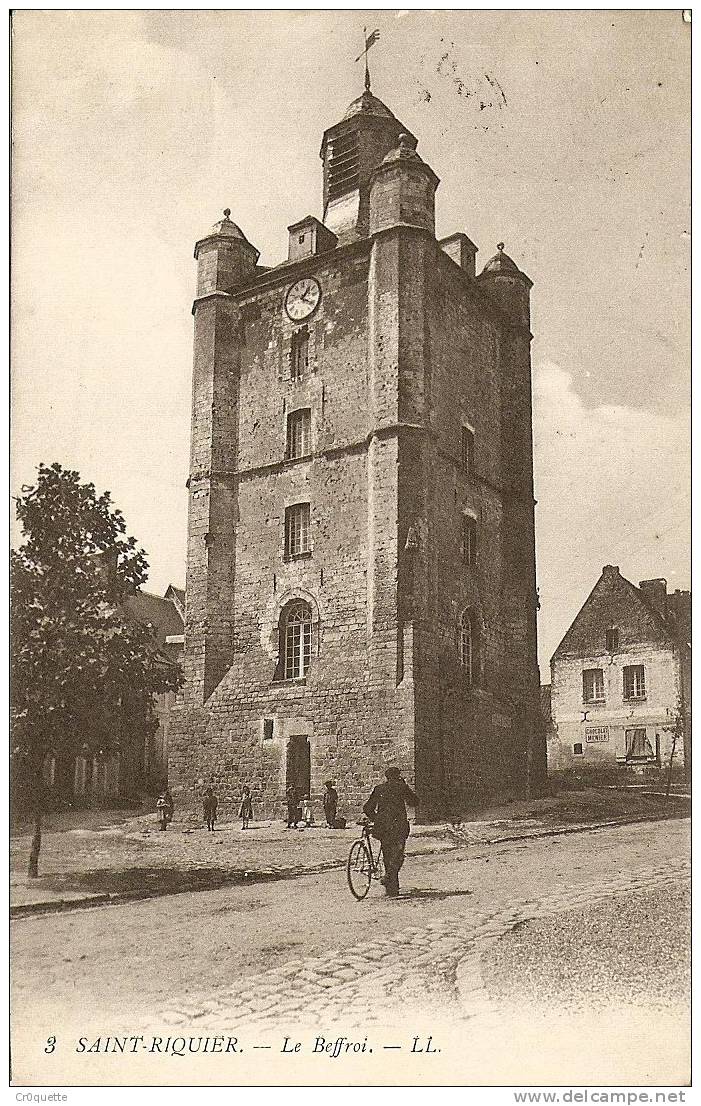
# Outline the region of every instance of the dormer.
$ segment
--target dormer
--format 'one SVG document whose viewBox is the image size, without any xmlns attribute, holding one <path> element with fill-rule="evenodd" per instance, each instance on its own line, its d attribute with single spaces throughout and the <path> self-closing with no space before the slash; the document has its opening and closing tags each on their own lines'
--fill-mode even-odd
<svg viewBox="0 0 701 1106">
<path fill-rule="evenodd" d="M 463 232 L 457 232 L 439 241 L 439 245 L 442 251 L 464 270 L 470 277 L 474 278 L 476 271 L 476 255 L 479 249 Z"/>
<path fill-rule="evenodd" d="M 288 261 L 295 261 L 305 257 L 325 252 L 335 248 L 337 244 L 337 237 L 314 216 L 306 216 L 305 218 L 289 226 L 288 231 L 289 235 L 288 256 Z"/>
</svg>

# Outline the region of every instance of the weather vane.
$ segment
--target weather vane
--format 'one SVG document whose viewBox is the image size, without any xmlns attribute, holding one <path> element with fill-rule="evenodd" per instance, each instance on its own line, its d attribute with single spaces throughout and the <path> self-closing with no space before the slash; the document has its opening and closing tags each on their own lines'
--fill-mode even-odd
<svg viewBox="0 0 701 1106">
<path fill-rule="evenodd" d="M 357 62 L 364 57 L 365 59 L 365 87 L 366 91 L 370 92 L 370 77 L 368 65 L 368 51 L 378 40 L 380 36 L 380 29 L 375 29 L 368 36 L 366 27 L 363 28 L 364 40 L 364 48 L 360 55 L 354 60 Z"/>
</svg>

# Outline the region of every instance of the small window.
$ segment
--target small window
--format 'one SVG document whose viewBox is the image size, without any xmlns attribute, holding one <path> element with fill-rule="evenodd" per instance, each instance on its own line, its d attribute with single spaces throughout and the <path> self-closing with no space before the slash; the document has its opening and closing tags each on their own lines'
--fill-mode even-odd
<svg viewBox="0 0 701 1106">
<path fill-rule="evenodd" d="M 623 666 L 623 696 L 624 700 L 643 699 L 646 695 L 646 690 L 645 669 L 644 665 Z"/>
<path fill-rule="evenodd" d="M 308 369 L 308 356 L 309 336 L 308 327 L 302 327 L 293 334 L 291 348 L 291 379 L 298 381 L 304 378 Z"/>
<path fill-rule="evenodd" d="M 461 461 L 463 470 L 468 476 L 473 474 L 474 468 L 474 432 L 468 427 L 462 426 L 461 454 Z"/>
<path fill-rule="evenodd" d="M 459 657 L 461 666 L 470 684 L 476 683 L 479 671 L 479 657 L 477 625 L 473 613 L 466 609 L 461 616 L 459 631 Z"/>
<path fill-rule="evenodd" d="M 468 566 L 476 565 L 477 560 L 477 523 L 475 519 L 470 516 L 463 516 L 463 522 L 462 547 L 463 565 Z"/>
<path fill-rule="evenodd" d="M 280 637 L 283 650 L 283 667 L 285 679 L 297 679 L 305 677 L 311 662 L 312 618 L 311 608 L 307 602 L 300 600 L 292 603 L 283 613 L 283 632 Z"/>
<path fill-rule="evenodd" d="M 655 751 L 645 728 L 638 728 L 628 729 L 625 731 L 626 743 L 626 760 L 655 760 Z"/>
<path fill-rule="evenodd" d="M 289 413 L 287 420 L 287 434 L 286 457 L 291 458 L 297 458 L 307 456 L 311 451 L 311 412 L 309 408 L 304 408 Z"/>
<path fill-rule="evenodd" d="M 619 642 L 619 634 L 618 629 L 614 627 L 606 630 L 606 651 L 611 653 L 618 650 Z"/>
<path fill-rule="evenodd" d="M 303 244 L 305 240 L 305 234 L 300 234 L 298 238 L 298 240 L 299 244 Z"/>
<path fill-rule="evenodd" d="M 293 557 L 310 552 L 310 503 L 299 503 L 286 508 L 285 514 L 285 553 L 286 557 Z"/>
<path fill-rule="evenodd" d="M 578 742 L 573 744 L 573 755 L 584 755 L 583 743 Z"/>
<path fill-rule="evenodd" d="M 587 703 L 603 701 L 605 698 L 603 668 L 583 670 L 583 700 Z"/>
<path fill-rule="evenodd" d="M 88 764 L 87 756 L 78 756 L 75 761 L 74 772 L 74 794 L 77 796 L 84 796 L 87 786 Z"/>
<path fill-rule="evenodd" d="M 266 717 L 263 721 L 263 740 L 273 740 L 274 720 Z"/>
</svg>

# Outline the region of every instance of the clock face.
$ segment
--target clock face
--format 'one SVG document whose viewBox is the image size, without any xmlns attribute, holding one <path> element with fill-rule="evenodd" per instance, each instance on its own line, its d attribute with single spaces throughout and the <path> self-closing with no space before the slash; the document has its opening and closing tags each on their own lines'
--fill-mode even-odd
<svg viewBox="0 0 701 1106">
<path fill-rule="evenodd" d="M 301 321 L 311 315 L 319 304 L 321 296 L 321 286 L 314 277 L 304 277 L 291 286 L 287 292 L 285 299 L 285 309 L 290 319 L 296 322 Z"/>
</svg>

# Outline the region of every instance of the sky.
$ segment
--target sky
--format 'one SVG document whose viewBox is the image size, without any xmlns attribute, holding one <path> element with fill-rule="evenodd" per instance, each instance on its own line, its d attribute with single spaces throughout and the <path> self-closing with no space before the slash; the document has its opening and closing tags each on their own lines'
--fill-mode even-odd
<svg viewBox="0 0 701 1106">
<path fill-rule="evenodd" d="M 147 589 L 162 593 L 170 582 L 184 585 L 195 245 L 227 207 L 268 266 L 286 259 L 287 225 L 308 214 L 321 215 L 320 139 L 362 89 L 362 27 L 380 28 L 380 40 L 370 53 L 373 90 L 419 139 L 418 151 L 442 179 L 437 195 L 437 236 L 463 231 L 479 246 L 478 269 L 494 254 L 498 240 L 532 280 L 533 373 L 539 647 L 542 680 L 547 682 L 549 658 L 607 562 L 633 581 L 664 575 L 670 588 L 689 588 L 689 387 L 689 166 L 690 28 L 678 10 L 620 11 L 15 11 L 13 26 L 13 254 L 12 491 L 33 482 L 38 463 L 57 461 L 111 493 L 152 566 Z"/>
</svg>

